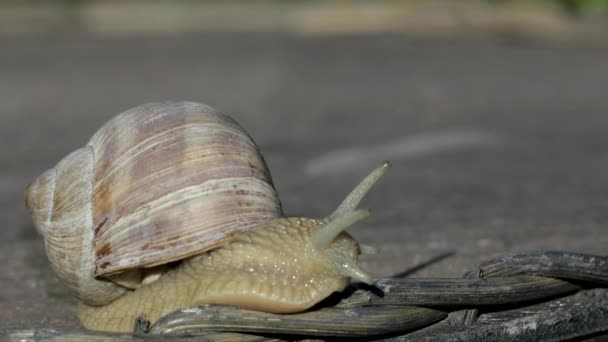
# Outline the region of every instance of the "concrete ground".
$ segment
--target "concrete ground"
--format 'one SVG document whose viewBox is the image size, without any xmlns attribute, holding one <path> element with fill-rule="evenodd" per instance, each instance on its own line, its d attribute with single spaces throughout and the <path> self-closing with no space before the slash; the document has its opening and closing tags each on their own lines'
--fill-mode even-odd
<svg viewBox="0 0 608 342">
<path fill-rule="evenodd" d="M 412 277 L 459 277 L 468 268 L 494 255 L 533 250 L 563 250 L 605 255 L 608 244 L 608 92 L 608 48 L 574 48 L 487 41 L 412 40 L 396 34 L 338 37 L 303 37 L 268 34 L 217 34 L 134 38 L 95 38 L 81 36 L 16 39 L 4 38 L 0 44 L 0 213 L 3 219 L 0 234 L 0 255 L 3 271 L 0 275 L 0 329 L 77 326 L 75 302 L 53 276 L 42 245 L 23 206 L 24 186 L 66 154 L 84 144 L 102 123 L 121 111 L 145 102 L 163 100 L 191 100 L 204 102 L 232 115 L 252 134 L 264 152 L 287 215 L 321 216 L 330 213 L 350 190 L 374 165 L 388 158 L 394 166 L 363 204 L 376 212 L 374 218 L 351 229 L 359 241 L 380 247 L 380 255 L 364 258 L 363 266 L 379 277 L 405 271 Z"/>
</svg>

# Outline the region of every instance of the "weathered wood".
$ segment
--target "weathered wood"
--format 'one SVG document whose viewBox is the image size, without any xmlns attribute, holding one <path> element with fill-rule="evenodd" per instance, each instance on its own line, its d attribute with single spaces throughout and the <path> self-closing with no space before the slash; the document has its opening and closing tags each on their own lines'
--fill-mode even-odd
<svg viewBox="0 0 608 342">
<path fill-rule="evenodd" d="M 593 334 L 608 333 L 608 289 L 582 290 L 576 294 L 547 302 L 519 308 L 485 313 L 481 315 L 476 325 L 468 327 L 450 325 L 447 320 L 402 336 L 391 338 L 385 341 L 465 341 L 478 340 L 507 341 L 554 341 L 584 337 Z M 68 341 L 73 342 L 96 341 L 102 342 L 111 341 L 127 342 L 136 341 L 204 341 L 208 340 L 221 341 L 276 341 L 280 340 L 268 337 L 244 334 L 207 332 L 202 335 L 193 336 L 183 335 L 179 336 L 157 335 L 135 336 L 123 334 L 112 334 L 78 330 L 54 329 L 15 330 L 4 336 L 1 340 L 16 341 Z"/>
<path fill-rule="evenodd" d="M 608 257 L 578 253 L 574 253 L 555 251 L 545 251 L 543 252 L 534 252 L 500 257 L 481 263 L 477 275 L 480 277 L 503 277 L 521 274 L 536 275 L 583 281 L 589 281 L 595 283 L 608 284 Z"/>
<path fill-rule="evenodd" d="M 560 300 L 496 314 L 492 320 L 489 313 L 472 326 L 461 323 L 474 323 L 478 310 L 495 310 L 497 305 L 519 305 L 577 291 L 580 287 L 565 280 L 536 276 L 520 275 L 524 273 L 545 274 L 603 284 L 608 277 L 607 258 L 603 257 L 560 252 L 526 254 L 494 259 L 481 265 L 479 275 L 492 275 L 486 278 L 473 277 L 471 272 L 463 279 L 381 279 L 374 290 L 359 289 L 349 293 L 337 305 L 292 315 L 278 315 L 239 309 L 234 307 L 207 305 L 175 312 L 164 317 L 143 334 L 147 328 L 146 322 L 139 320 L 136 325 L 137 335 L 119 335 L 80 331 L 64 331 L 48 329 L 15 331 L 8 334 L 9 340 L 44 341 L 57 339 L 74 341 L 93 340 L 114 340 L 129 341 L 141 337 L 152 338 L 161 335 L 165 338 L 198 335 L 216 340 L 230 341 L 241 340 L 255 340 L 263 337 L 251 335 L 233 334 L 234 332 L 284 336 L 376 337 L 403 333 L 443 320 L 437 324 L 402 337 L 401 340 L 423 339 L 437 341 L 480 339 L 507 340 L 515 337 L 521 340 L 533 340 L 538 337 L 528 330 L 541 330 L 543 338 L 556 339 L 562 335 L 572 338 L 608 330 L 608 289 L 586 290 Z M 427 306 L 456 307 L 469 307 L 472 309 L 453 312 L 447 321 L 448 312 Z M 516 274 L 508 277 L 496 277 L 494 275 Z M 410 306 L 414 304 L 428 307 Z"/>
<path fill-rule="evenodd" d="M 384 292 L 380 295 L 370 291 L 359 290 L 337 305 L 344 307 L 366 305 L 410 305 L 433 306 L 467 306 L 494 305 L 525 302 L 566 294 L 581 288 L 566 281 L 543 277 L 531 276 L 516 276 L 514 277 L 463 279 L 426 279 L 390 278 L 378 280 L 376 286 Z"/>
<path fill-rule="evenodd" d="M 542 277 L 526 276 L 480 279 L 382 279 L 377 282 L 379 288 L 385 293 L 380 297 L 369 291 L 359 290 L 341 302 L 334 308 L 326 308 L 301 314 L 287 315 L 276 315 L 238 309 L 231 307 L 207 306 L 179 311 L 163 318 L 152 328 L 151 333 L 170 333 L 184 331 L 191 332 L 203 329 L 212 330 L 303 335 L 342 336 L 366 336 L 400 332 L 426 325 L 448 315 L 433 310 L 411 307 L 401 309 L 392 306 L 420 305 L 429 306 L 470 306 L 507 304 L 527 302 L 570 293 L 580 288 L 565 281 Z"/>
<path fill-rule="evenodd" d="M 362 307 L 340 309 L 336 308 L 326 308 L 315 311 L 292 315 L 277 315 L 238 309 L 233 307 L 213 306 L 202 306 L 202 307 L 183 310 L 167 315 L 156 323 L 150 330 L 150 334 L 172 334 L 179 333 L 196 334 L 208 330 L 233 331 L 255 333 L 307 336 L 364 337 L 388 334 L 413 329 L 433 323 L 447 317 L 447 312 L 427 308 L 406 306 Z"/>
<path fill-rule="evenodd" d="M 483 341 L 560 341 L 581 338 L 594 334 L 608 334 L 608 289 L 594 289 L 590 290 L 584 290 L 572 295 L 558 299 L 525 307 L 482 314 L 475 325 L 469 326 L 451 325 L 445 320 L 435 325 L 386 341 L 430 341 L 434 342 Z"/>
<path fill-rule="evenodd" d="M 465 273 L 464 278 L 484 278 L 513 276 L 523 274 L 530 274 L 589 282 L 597 284 L 608 284 L 608 256 L 590 255 L 579 253 L 556 251 L 538 251 L 498 257 L 481 263 L 474 269 Z M 468 326 L 475 323 L 478 313 L 478 309 L 474 308 L 451 313 L 449 319 L 455 324 Z"/>
</svg>

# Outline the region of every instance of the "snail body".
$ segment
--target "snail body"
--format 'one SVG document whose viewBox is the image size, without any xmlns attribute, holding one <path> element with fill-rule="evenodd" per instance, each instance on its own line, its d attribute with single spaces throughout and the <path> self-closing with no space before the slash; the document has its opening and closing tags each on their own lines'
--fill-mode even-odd
<svg viewBox="0 0 608 342">
<path fill-rule="evenodd" d="M 357 267 L 357 258 L 363 248 L 343 230 L 369 215 L 368 211 L 356 209 L 362 198 L 389 166 L 387 162 L 375 170 L 353 191 L 333 214 L 323 219 L 285 218 L 269 172 L 259 150 L 251 138 L 235 121 L 205 105 L 191 102 L 169 102 L 142 105 L 118 115 L 103 126 L 84 147 L 70 154 L 35 180 L 26 190 L 26 205 L 32 212 L 34 224 L 44 238 L 48 257 L 55 272 L 80 300 L 79 318 L 85 327 L 96 330 L 129 331 L 133 326 L 133 320 L 142 315 L 152 322 L 171 311 L 200 304 L 222 304 L 269 312 L 288 313 L 306 310 L 332 293 L 343 290 L 351 278 L 371 284 L 372 278 Z"/>
<path fill-rule="evenodd" d="M 185 261 L 179 267 L 164 274 L 158 281 L 125 295 L 106 306 L 81 306 L 79 312 L 80 320 L 85 327 L 93 330 L 132 331 L 134 321 L 141 316 L 153 323 L 170 312 L 200 304 L 218 304 L 238 306 L 242 308 L 275 313 L 291 313 L 304 311 L 332 293 L 341 291 L 346 287 L 354 269 L 359 251 L 357 244 L 346 232 L 335 239 L 330 248 L 317 252 L 310 242 L 312 234 L 326 223 L 321 220 L 299 218 L 275 219 L 275 220 L 244 233 L 227 245 Z M 371 282 L 371 278 L 364 277 L 366 282 Z"/>
</svg>

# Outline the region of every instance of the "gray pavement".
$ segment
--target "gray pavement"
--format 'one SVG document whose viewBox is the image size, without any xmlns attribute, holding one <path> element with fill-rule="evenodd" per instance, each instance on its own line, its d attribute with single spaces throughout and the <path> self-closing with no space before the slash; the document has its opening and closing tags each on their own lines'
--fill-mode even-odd
<svg viewBox="0 0 608 342">
<path fill-rule="evenodd" d="M 546 249 L 605 254 L 608 244 L 608 50 L 597 48 L 565 48 L 507 42 L 409 40 L 399 35 L 330 37 L 302 37 L 267 34 L 251 35 L 214 34 L 182 37 L 114 38 L 65 37 L 0 40 L 0 213 L 3 218 L 0 233 L 0 255 L 4 271 L 0 275 L 0 329 L 77 326 L 74 302 L 53 275 L 46 260 L 43 243 L 37 235 L 23 206 L 23 191 L 28 182 L 82 144 L 111 116 L 136 105 L 157 100 L 192 100 L 206 103 L 232 115 L 252 134 L 265 155 L 288 215 L 322 216 L 331 212 L 349 191 L 378 162 L 389 158 L 394 166 L 363 204 L 374 210 L 374 217 L 351 231 L 362 242 L 380 247 L 380 255 L 365 258 L 363 265 L 377 277 L 410 270 L 411 277 L 458 277 L 469 267 L 492 256 L 512 252 Z"/>
</svg>

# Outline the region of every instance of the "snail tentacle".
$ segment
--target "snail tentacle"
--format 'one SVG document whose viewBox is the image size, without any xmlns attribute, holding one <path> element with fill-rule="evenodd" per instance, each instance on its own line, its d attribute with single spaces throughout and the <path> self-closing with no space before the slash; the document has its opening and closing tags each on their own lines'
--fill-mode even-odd
<svg viewBox="0 0 608 342">
<path fill-rule="evenodd" d="M 386 161 L 375 169 L 359 183 L 343 201 L 335 211 L 329 216 L 330 220 L 342 216 L 346 213 L 356 210 L 363 198 L 375 184 L 391 166 L 390 162 Z"/>
<path fill-rule="evenodd" d="M 326 249 L 338 235 L 349 227 L 358 222 L 371 216 L 371 211 L 367 209 L 359 209 L 354 211 L 345 213 L 344 215 L 337 217 L 328 222 L 325 226 L 317 230 L 312 237 L 312 244 L 315 249 L 320 251 Z"/>
<path fill-rule="evenodd" d="M 369 285 L 373 285 L 374 281 L 373 277 L 366 272 L 361 269 L 357 264 L 353 263 L 342 263 L 339 266 L 340 275 L 341 274 L 346 277 L 350 277 L 351 278 Z"/>
<path fill-rule="evenodd" d="M 312 246 L 318 251 L 322 251 L 329 247 L 336 237 L 352 225 L 362 220 L 367 218 L 371 215 L 371 211 L 367 209 L 360 209 L 346 213 L 342 216 L 335 218 L 324 226 L 315 231 L 311 239 Z M 340 275 L 347 277 L 352 278 L 370 285 L 374 283 L 373 278 L 359 267 L 354 259 L 339 260 L 335 265 Z M 366 245 L 368 252 L 370 247 Z"/>
<path fill-rule="evenodd" d="M 359 244 L 359 246 L 361 254 L 366 255 L 374 255 L 379 253 L 379 248 L 375 246 L 364 244 Z"/>
</svg>

